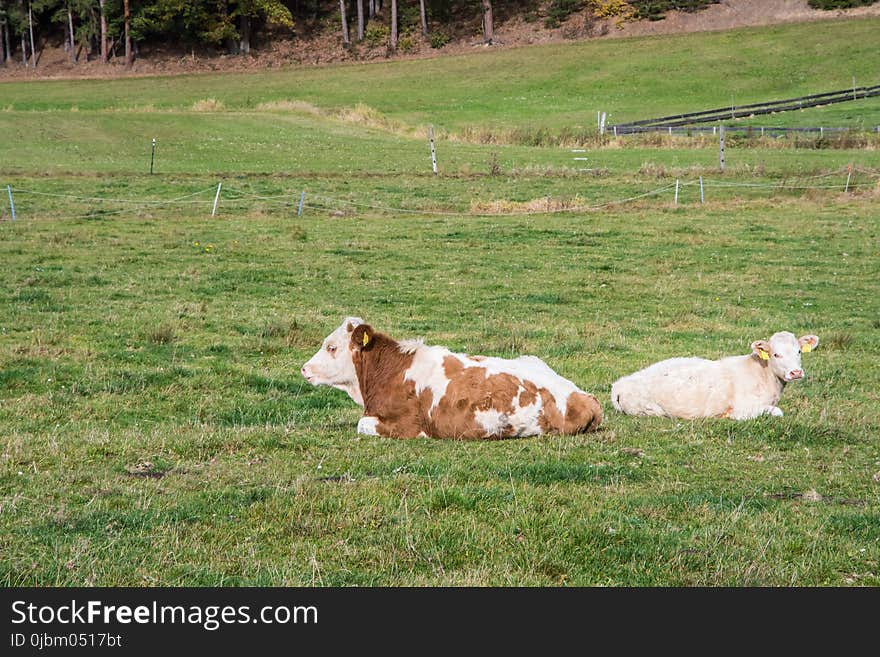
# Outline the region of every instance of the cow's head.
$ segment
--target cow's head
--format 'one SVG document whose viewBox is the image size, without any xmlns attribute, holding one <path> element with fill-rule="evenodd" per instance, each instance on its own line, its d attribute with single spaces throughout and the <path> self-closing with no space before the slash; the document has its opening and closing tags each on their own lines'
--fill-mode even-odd
<svg viewBox="0 0 880 657">
<path fill-rule="evenodd" d="M 763 340 L 754 341 L 751 345 L 753 354 L 766 364 L 776 376 L 786 382 L 803 378 L 804 374 L 801 364 L 801 353 L 810 351 L 818 345 L 820 339 L 814 335 L 805 335 L 798 339 L 791 332 L 778 332 L 771 337 L 769 341 Z"/>
<path fill-rule="evenodd" d="M 324 339 L 321 348 L 301 369 L 301 373 L 308 382 L 315 386 L 328 385 L 344 391 L 357 403 L 363 407 L 363 398 L 358 381 L 352 353 L 355 348 L 352 338 L 355 329 L 365 324 L 359 317 L 346 317 L 340 326 Z"/>
</svg>

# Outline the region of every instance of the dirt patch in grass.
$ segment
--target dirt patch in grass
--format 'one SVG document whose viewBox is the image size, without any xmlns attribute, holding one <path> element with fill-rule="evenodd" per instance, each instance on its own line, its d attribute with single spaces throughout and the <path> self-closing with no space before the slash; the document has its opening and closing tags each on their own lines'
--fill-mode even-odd
<svg viewBox="0 0 880 657">
<path fill-rule="evenodd" d="M 128 476 L 139 478 L 153 478 L 157 479 L 165 476 L 166 471 L 159 469 L 156 465 L 149 461 L 139 461 L 138 463 L 126 466 L 125 471 Z"/>
</svg>

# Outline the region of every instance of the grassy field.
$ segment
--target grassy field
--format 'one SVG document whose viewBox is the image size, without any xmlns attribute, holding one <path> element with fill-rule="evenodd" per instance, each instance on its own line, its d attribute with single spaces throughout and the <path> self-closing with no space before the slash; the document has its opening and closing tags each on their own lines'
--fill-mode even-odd
<svg viewBox="0 0 880 657">
<path fill-rule="evenodd" d="M 617 67 L 605 80 L 626 97 L 627 72 L 647 81 L 642 98 L 627 98 L 629 118 L 712 105 L 711 82 L 754 91 L 751 101 L 810 92 L 816 75 L 834 89 L 877 66 L 877 49 L 860 50 L 877 20 L 759 30 L 506 51 L 443 60 L 228 76 L 133 81 L 2 83 L 0 183 L 13 187 L 19 220 L 0 222 L 0 512 L 0 585 L 879 585 L 880 581 L 880 363 L 880 153 L 875 149 L 825 150 L 732 145 L 723 175 L 714 148 L 690 142 L 609 143 L 576 156 L 568 149 L 439 140 L 442 176 L 431 176 L 420 107 L 431 107 L 444 131 L 508 126 L 560 131 L 584 103 L 570 96 L 576 84 L 611 99 L 583 60 Z M 358 437 L 358 409 L 342 392 L 308 386 L 297 372 L 347 314 L 359 314 L 380 330 L 476 354 L 534 354 L 599 398 L 607 416 L 598 434 L 479 443 Z M 607 396 L 614 379 L 666 356 L 739 354 L 777 330 L 819 334 L 821 346 L 803 359 L 807 378 L 785 389 L 782 418 L 688 422 L 619 416 Z M 487 65 L 508 73 L 511 86 L 545 92 L 545 100 L 511 108 L 510 90 L 479 84 Z M 689 48 L 706 50 L 706 62 L 734 61 L 699 83 L 678 69 Z M 209 96 L 224 101 L 223 111 L 195 111 L 192 104 Z M 148 175 L 150 137 L 158 136 L 157 175 Z M 378 109 L 342 117 L 338 110 L 361 102 Z M 322 111 L 301 105 L 259 105 L 289 99 L 307 100 Z M 217 182 L 224 184 L 217 216 L 210 217 Z M 847 46 L 846 67 L 824 59 Z M 697 177 L 706 181 L 707 203 L 699 204 Z M 842 190 L 849 163 L 855 164 L 849 194 Z M 296 217 L 296 202 L 307 189 L 305 213 Z M 408 93 L 425 76 L 438 84 Z M 686 182 L 674 207 L 672 184 Z M 772 65 L 780 76 L 757 76 Z"/>
<path fill-rule="evenodd" d="M 624 122 L 676 113 L 773 100 L 846 88 L 879 84 L 880 52 L 876 45 L 880 19 L 828 21 L 676 36 L 588 41 L 510 49 L 422 60 L 231 74 L 210 74 L 172 78 L 135 78 L 124 80 L 11 82 L 1 85 L 0 110 L 132 110 L 156 112 L 186 109 L 209 98 L 234 111 L 255 109 L 263 103 L 306 102 L 330 111 L 365 104 L 387 118 L 407 126 L 435 125 L 439 131 L 459 133 L 469 128 L 502 130 L 543 128 L 552 132 L 595 128 L 597 111 L 607 111 L 609 123 Z M 880 102 L 877 98 L 772 116 L 773 125 L 880 125 Z"/>
</svg>

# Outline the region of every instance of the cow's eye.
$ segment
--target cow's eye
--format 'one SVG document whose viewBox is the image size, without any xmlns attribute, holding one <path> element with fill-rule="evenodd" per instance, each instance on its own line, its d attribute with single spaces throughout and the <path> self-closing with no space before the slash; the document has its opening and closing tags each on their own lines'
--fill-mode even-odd
<svg viewBox="0 0 880 657">
<path fill-rule="evenodd" d="M 781 358 L 780 354 L 776 353 L 774 353 L 774 357 L 777 358 Z"/>
<path fill-rule="evenodd" d="M 337 348 L 337 347 L 333 345 L 329 345 L 328 347 L 327 345 L 327 351 L 332 354 L 336 352 Z"/>
</svg>

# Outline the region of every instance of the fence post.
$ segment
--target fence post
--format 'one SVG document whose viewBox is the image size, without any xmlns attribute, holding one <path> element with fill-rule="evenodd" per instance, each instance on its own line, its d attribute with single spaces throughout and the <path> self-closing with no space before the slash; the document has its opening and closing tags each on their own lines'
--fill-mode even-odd
<svg viewBox="0 0 880 657">
<path fill-rule="evenodd" d="M 304 201 L 305 191 L 303 190 L 300 197 L 297 214 L 298 217 L 302 215 L 303 205 Z"/>
<path fill-rule="evenodd" d="M 724 171 L 725 163 L 725 128 L 722 124 L 719 128 L 719 167 L 722 172 Z"/>
<path fill-rule="evenodd" d="M 156 146 L 156 138 L 153 138 L 152 141 L 151 153 L 150 172 L 151 176 L 154 172 L 154 158 Z"/>
<path fill-rule="evenodd" d="M 436 157 L 433 124 L 429 128 L 429 136 L 431 152 L 432 164 L 432 170 L 434 175 L 437 175 L 438 171 Z"/>
<path fill-rule="evenodd" d="M 8 194 L 11 213 L 11 220 L 14 221 L 16 220 L 16 216 L 14 204 L 13 197 L 10 185 L 7 185 L 7 190 Z"/>
<path fill-rule="evenodd" d="M 846 181 L 844 193 L 848 193 L 848 190 L 850 183 L 853 168 L 853 164 L 849 164 L 848 169 L 848 173 Z"/>
<path fill-rule="evenodd" d="M 600 135 L 604 135 L 605 133 L 606 119 L 607 115 L 605 111 L 601 113 L 600 128 Z"/>
<path fill-rule="evenodd" d="M 704 191 L 703 180 L 702 176 L 699 177 L 700 189 L 700 194 L 701 204 L 704 204 Z"/>
<path fill-rule="evenodd" d="M 674 201 L 674 205 L 678 205 L 679 187 L 679 179 L 676 179 L 675 190 Z"/>
<path fill-rule="evenodd" d="M 220 182 L 217 189 L 213 205 L 211 216 L 215 216 L 221 190 L 222 182 Z"/>
</svg>

